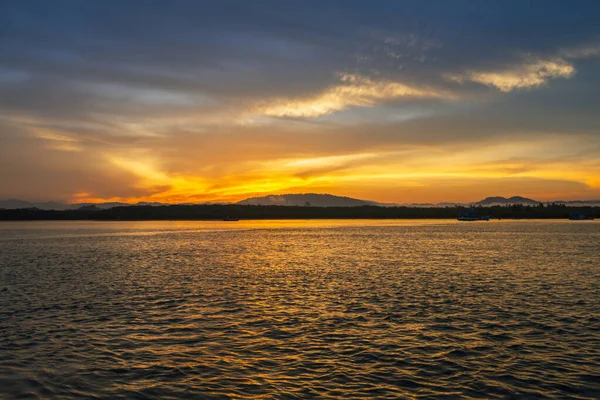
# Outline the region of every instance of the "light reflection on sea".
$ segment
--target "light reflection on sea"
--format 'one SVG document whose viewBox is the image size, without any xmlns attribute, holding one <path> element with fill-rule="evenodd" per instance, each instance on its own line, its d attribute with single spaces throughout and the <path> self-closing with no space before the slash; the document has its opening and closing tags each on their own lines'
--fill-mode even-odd
<svg viewBox="0 0 600 400">
<path fill-rule="evenodd" d="M 314 398 L 505 397 L 600 398 L 600 224 L 596 221 L 497 221 L 466 223 L 444 220 L 316 220 L 308 221 L 173 222 L 0 222 L 0 398 Z"/>
</svg>

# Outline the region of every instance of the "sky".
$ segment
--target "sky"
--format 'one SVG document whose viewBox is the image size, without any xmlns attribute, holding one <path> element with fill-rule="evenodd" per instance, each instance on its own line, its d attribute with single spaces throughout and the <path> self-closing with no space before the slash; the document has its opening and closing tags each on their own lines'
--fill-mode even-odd
<svg viewBox="0 0 600 400">
<path fill-rule="evenodd" d="M 600 1 L 426 1 L 319 1 L 230 1 L 0 0 L 0 198 L 66 202 L 153 201 L 165 203 L 231 201 L 268 194 L 299 193 L 327 193 L 392 203 L 469 202 L 488 196 L 527 196 L 541 201 L 600 198 Z"/>
</svg>

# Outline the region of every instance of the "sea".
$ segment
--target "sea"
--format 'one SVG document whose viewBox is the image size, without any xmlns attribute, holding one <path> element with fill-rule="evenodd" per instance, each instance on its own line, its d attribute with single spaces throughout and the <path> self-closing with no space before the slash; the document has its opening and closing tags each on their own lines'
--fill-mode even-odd
<svg viewBox="0 0 600 400">
<path fill-rule="evenodd" d="M 600 221 L 567 221 L 515 220 L 464 222 L 448 220 L 283 220 L 279 221 L 47 222 L 0 222 L 0 399 L 272 399 L 553 398 L 600 399 Z"/>
</svg>

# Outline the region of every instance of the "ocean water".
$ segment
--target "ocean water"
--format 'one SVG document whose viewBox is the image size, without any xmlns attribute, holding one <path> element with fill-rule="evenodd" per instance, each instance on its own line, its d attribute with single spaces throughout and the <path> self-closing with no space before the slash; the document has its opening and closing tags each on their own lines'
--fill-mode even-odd
<svg viewBox="0 0 600 400">
<path fill-rule="evenodd" d="M 0 399 L 48 398 L 157 399 L 286 399 L 309 398 L 349 399 L 362 398 L 600 398 L 600 221 L 497 221 L 468 223 L 431 221 L 251 221 L 229 222 L 44 222 L 0 223 Z"/>
</svg>

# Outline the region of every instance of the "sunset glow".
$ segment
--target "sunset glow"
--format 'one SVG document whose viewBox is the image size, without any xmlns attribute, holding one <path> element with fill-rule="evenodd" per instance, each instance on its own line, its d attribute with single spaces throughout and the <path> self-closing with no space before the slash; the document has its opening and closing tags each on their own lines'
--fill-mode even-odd
<svg viewBox="0 0 600 400">
<path fill-rule="evenodd" d="M 333 399 L 600 398 L 600 135 L 600 0 L 0 0 L 0 400 L 17 399 Z"/>
<path fill-rule="evenodd" d="M 211 13 L 227 12 L 217 7 L 198 11 L 192 20 L 174 11 L 163 11 L 172 23 L 155 27 L 131 5 L 124 5 L 121 15 L 137 15 L 136 32 L 128 32 L 126 19 L 117 21 L 114 31 L 104 27 L 111 14 L 97 2 L 90 13 L 83 2 L 48 8 L 49 14 L 87 15 L 62 22 L 22 9 L 19 18 L 1 17 L 7 35 L 0 67 L 0 197 L 80 202 L 230 202 L 257 195 L 319 192 L 393 203 L 457 201 L 466 202 L 494 195 L 524 195 L 540 200 L 600 199 L 600 121 L 597 114 L 600 52 L 599 35 L 588 30 L 568 36 L 560 35 L 561 23 L 539 26 L 520 19 L 490 22 L 524 32 L 518 40 L 508 40 L 492 29 L 480 29 L 477 18 L 451 21 L 431 16 L 426 8 L 413 8 L 406 21 L 429 17 L 434 30 L 402 22 L 404 12 L 358 11 L 349 5 L 335 9 L 335 23 L 329 25 L 320 19 L 307 19 L 300 28 L 283 29 L 280 20 L 293 24 L 295 11 L 276 5 L 268 12 L 252 9 L 260 25 L 240 25 L 232 31 L 211 22 Z M 63 28 L 71 32 L 82 17 L 90 28 L 79 34 L 63 35 Z M 559 21 L 562 13 L 547 15 Z"/>
</svg>

